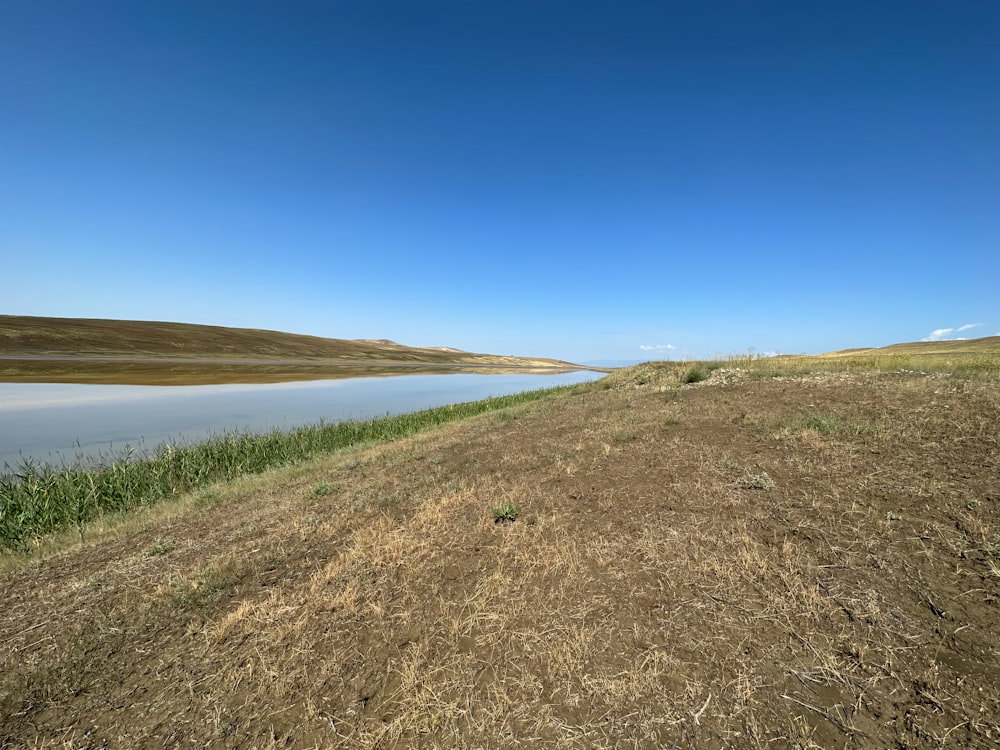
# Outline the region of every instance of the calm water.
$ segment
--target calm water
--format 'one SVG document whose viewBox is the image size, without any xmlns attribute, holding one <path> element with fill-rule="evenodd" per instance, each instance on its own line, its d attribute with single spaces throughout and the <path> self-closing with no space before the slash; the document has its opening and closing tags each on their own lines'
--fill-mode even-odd
<svg viewBox="0 0 1000 750">
<path fill-rule="evenodd" d="M 512 374 L 496 375 L 461 374 L 378 377 L 274 384 L 191 386 L 136 386 L 0 383 L 0 469 L 14 467 L 27 458 L 57 465 L 122 452 L 127 445 L 141 451 L 151 451 L 164 442 L 194 441 L 227 431 L 286 429 L 315 422 L 370 418 L 560 385 L 586 382 L 601 377 L 600 373 L 578 372 L 553 375 Z"/>
</svg>

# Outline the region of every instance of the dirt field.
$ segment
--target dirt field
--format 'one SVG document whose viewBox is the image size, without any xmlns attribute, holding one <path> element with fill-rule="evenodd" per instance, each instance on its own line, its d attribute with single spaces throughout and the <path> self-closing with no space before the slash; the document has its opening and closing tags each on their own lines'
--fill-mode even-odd
<svg viewBox="0 0 1000 750">
<path fill-rule="evenodd" d="M 618 373 L 569 395 L 207 492 L 176 512 L 0 579 L 0 747 L 682 748 L 754 747 L 886 748 L 995 748 L 1000 736 L 1000 383 L 939 375 L 831 374 L 755 379 L 736 371 L 716 370 L 707 382 L 678 386 L 675 368 L 647 366 Z M 491 509 L 514 503 L 516 521 L 496 524 Z"/>
</svg>

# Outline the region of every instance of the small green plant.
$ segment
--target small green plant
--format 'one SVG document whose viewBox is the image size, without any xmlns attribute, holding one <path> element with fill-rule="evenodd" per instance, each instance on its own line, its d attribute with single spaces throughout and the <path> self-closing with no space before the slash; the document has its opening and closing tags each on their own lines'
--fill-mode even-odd
<svg viewBox="0 0 1000 750">
<path fill-rule="evenodd" d="M 503 523 L 507 524 L 512 523 L 516 520 L 518 509 L 516 504 L 510 501 L 503 501 L 497 506 L 492 508 L 491 512 L 495 523 L 499 524 Z"/>
<path fill-rule="evenodd" d="M 161 555 L 174 549 L 176 545 L 173 539 L 169 537 L 158 536 L 150 547 L 147 552 L 147 556 L 151 557 Z"/>
<path fill-rule="evenodd" d="M 745 488 L 759 490 L 770 490 L 774 488 L 776 484 L 765 471 L 758 474 L 753 473 L 747 468 L 740 482 L 741 486 Z"/>
<path fill-rule="evenodd" d="M 313 496 L 322 497 L 330 495 L 339 489 L 338 485 L 323 482 L 317 485 L 312 489 L 311 493 Z"/>
</svg>

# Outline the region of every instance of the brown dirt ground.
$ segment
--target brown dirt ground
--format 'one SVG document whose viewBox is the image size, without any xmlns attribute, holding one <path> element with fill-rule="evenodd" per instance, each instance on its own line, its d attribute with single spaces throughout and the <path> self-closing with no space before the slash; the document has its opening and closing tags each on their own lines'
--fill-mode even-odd
<svg viewBox="0 0 1000 750">
<path fill-rule="evenodd" d="M 677 387 L 675 372 L 648 366 L 617 374 L 574 394 L 468 421 L 400 442 L 333 456 L 305 470 L 278 472 L 247 486 L 203 492 L 198 507 L 0 578 L 0 747 L 257 747 L 430 748 L 997 747 L 1000 739 L 1000 384 L 941 376 L 841 374 L 752 379 L 739 372 L 717 371 L 708 382 Z M 495 524 L 490 510 L 506 501 L 517 503 L 516 522 Z"/>
</svg>

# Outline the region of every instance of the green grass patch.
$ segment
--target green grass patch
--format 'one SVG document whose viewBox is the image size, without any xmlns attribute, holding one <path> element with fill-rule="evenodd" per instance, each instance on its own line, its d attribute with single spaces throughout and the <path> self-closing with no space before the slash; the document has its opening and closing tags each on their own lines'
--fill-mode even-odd
<svg viewBox="0 0 1000 750">
<path fill-rule="evenodd" d="M 320 497 L 324 497 L 332 494 L 340 488 L 338 484 L 332 484 L 324 482 L 316 485 L 312 488 L 311 493 L 313 496 Z"/>
<path fill-rule="evenodd" d="M 12 472 L 0 474 L 0 549 L 29 552 L 33 542 L 47 534 L 75 527 L 83 534 L 85 525 L 102 515 L 123 513 L 200 489 L 199 504 L 210 507 L 218 497 L 209 485 L 301 462 L 342 449 L 365 444 L 391 441 L 443 424 L 486 413 L 490 413 L 587 387 L 574 385 L 532 391 L 369 420 L 322 423 L 285 432 L 275 431 L 266 434 L 231 433 L 191 446 L 162 445 L 150 458 L 141 459 L 128 451 L 95 467 L 56 467 L 27 460 Z"/>
<path fill-rule="evenodd" d="M 822 434 L 844 436 L 857 436 L 872 430 L 870 425 L 852 420 L 833 413 L 825 413 L 811 412 L 801 416 L 795 420 L 793 427 L 802 430 L 814 430 Z"/>
<path fill-rule="evenodd" d="M 171 551 L 177 546 L 173 538 L 169 537 L 158 536 L 147 551 L 147 556 L 151 557 L 161 555 Z"/>
</svg>

